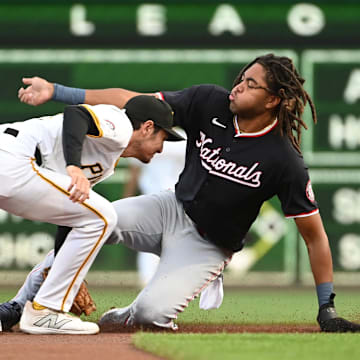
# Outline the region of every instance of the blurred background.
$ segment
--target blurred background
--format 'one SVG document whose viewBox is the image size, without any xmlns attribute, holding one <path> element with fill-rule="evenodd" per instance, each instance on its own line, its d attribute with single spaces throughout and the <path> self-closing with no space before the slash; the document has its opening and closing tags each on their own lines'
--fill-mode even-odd
<svg viewBox="0 0 360 360">
<path fill-rule="evenodd" d="M 242 67 L 258 55 L 271 52 L 291 57 L 306 81 L 306 88 L 316 104 L 319 121 L 314 127 L 307 112 L 306 117 L 309 128 L 303 136 L 303 153 L 309 167 L 314 190 L 333 252 L 336 285 L 357 285 L 359 281 L 360 259 L 360 4 L 358 0 L 300 2 L 280 0 L 216 1 L 206 0 L 140 1 L 90 0 L 82 2 L 54 0 L 33 1 L 1 0 L 0 8 L 0 122 L 12 122 L 62 112 L 64 105 L 50 102 L 39 107 L 29 107 L 16 100 L 22 77 L 41 76 L 50 81 L 83 88 L 122 87 L 142 92 L 179 89 L 201 83 L 215 83 L 231 90 L 232 82 Z M 295 228 L 293 221 L 285 219 L 275 198 L 263 206 L 261 215 L 250 231 L 246 248 L 235 257 L 225 274 L 225 285 L 303 285 L 312 284 L 306 249 Z M 41 260 L 52 246 L 56 226 L 26 221 L 0 210 L 0 284 L 12 285 L 23 280 L 25 271 Z M 89 273 L 95 283 L 131 285 L 138 284 L 136 269 L 136 254 L 121 246 L 104 246 Z M 125 185 L 130 180 L 129 163 L 122 159 L 115 175 L 94 188 L 110 200 L 122 198 Z"/>
</svg>

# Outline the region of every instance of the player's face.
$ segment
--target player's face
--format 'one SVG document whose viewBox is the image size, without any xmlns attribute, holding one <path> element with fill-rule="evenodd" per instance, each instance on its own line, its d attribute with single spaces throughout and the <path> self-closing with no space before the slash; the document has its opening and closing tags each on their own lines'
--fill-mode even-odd
<svg viewBox="0 0 360 360">
<path fill-rule="evenodd" d="M 265 80 L 265 71 L 262 65 L 256 63 L 249 68 L 243 73 L 242 81 L 233 88 L 229 96 L 230 103 L 229 107 L 232 112 L 243 117 L 253 117 L 261 114 L 267 111 L 266 104 L 268 99 L 271 95 L 267 88 L 268 87 Z"/>
<path fill-rule="evenodd" d="M 137 158 L 141 161 L 148 164 L 156 153 L 161 153 L 163 149 L 163 143 L 167 138 L 167 133 L 161 129 L 158 131 L 156 133 L 154 127 L 152 133 L 144 137 L 142 142 L 140 144 L 139 152 Z"/>
</svg>

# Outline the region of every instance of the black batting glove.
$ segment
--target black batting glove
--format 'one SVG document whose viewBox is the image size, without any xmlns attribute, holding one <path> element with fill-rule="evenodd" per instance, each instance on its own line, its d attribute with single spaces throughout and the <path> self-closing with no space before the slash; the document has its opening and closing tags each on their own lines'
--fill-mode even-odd
<svg viewBox="0 0 360 360">
<path fill-rule="evenodd" d="M 339 317 L 335 309 L 334 300 L 336 294 L 332 292 L 329 303 L 323 305 L 319 308 L 319 312 L 317 318 L 319 324 L 322 332 L 336 332 L 340 333 L 349 332 L 360 332 L 360 325 L 349 321 Z"/>
</svg>

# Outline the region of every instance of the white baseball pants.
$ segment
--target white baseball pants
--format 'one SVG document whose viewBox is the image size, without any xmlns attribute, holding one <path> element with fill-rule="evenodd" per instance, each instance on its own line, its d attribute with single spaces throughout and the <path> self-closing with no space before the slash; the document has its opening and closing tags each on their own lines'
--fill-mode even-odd
<svg viewBox="0 0 360 360">
<path fill-rule="evenodd" d="M 0 161 L 1 165 L 0 176 L 0 208 L 19 216 L 32 220 L 46 222 L 73 228 L 56 257 L 48 276 L 34 299 L 37 303 L 50 308 L 67 312 L 71 307 L 75 296 L 82 282 L 97 254 L 108 237 L 115 227 L 117 216 L 110 202 L 92 190 L 89 199 L 83 204 L 74 203 L 69 200 L 69 194 L 67 190 L 71 182 L 71 177 L 38 167 L 33 159 L 19 154 L 13 154 L 4 150 L 0 149 Z"/>
</svg>

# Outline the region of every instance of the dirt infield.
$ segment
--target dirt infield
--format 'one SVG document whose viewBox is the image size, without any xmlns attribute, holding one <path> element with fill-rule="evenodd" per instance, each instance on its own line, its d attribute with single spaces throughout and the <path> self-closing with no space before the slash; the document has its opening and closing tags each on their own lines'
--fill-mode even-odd
<svg viewBox="0 0 360 360">
<path fill-rule="evenodd" d="M 279 324 L 262 324 L 264 325 L 258 324 L 254 325 L 248 324 L 249 325 L 229 324 L 225 325 L 209 324 L 191 324 L 187 325 L 182 325 L 178 331 L 178 332 L 183 333 L 217 333 L 221 332 L 230 333 L 313 333 L 320 332 L 319 326 L 315 325 L 303 324 L 299 325 Z"/>
<path fill-rule="evenodd" d="M 25 359 L 30 360 L 34 359 L 39 360 L 65 359 L 80 360 L 80 359 L 93 360 L 108 360 L 117 358 L 131 360 L 157 360 L 161 358 L 148 354 L 135 348 L 131 342 L 131 335 L 139 329 L 121 329 L 110 329 L 97 335 L 84 335 L 80 336 L 62 335 L 30 335 L 22 333 L 17 329 L 12 332 L 6 332 L 0 333 L 0 360 Z M 310 333 L 319 332 L 319 327 L 315 325 L 293 325 L 285 324 L 263 325 L 240 325 L 184 324 L 180 324 L 179 329 L 176 333 L 277 333 Z"/>
<path fill-rule="evenodd" d="M 303 324 L 227 324 L 180 324 L 178 329 L 175 333 L 246 333 L 313 333 L 320 332 L 319 325 Z M 133 333 L 140 330 L 138 327 L 131 328 L 127 327 L 126 328 L 116 327 L 102 327 L 101 330 L 102 334 L 109 333 Z M 173 333 L 175 332 L 167 329 L 165 330 L 157 327 L 155 328 L 142 328 L 143 331 Z"/>
<path fill-rule="evenodd" d="M 104 333 L 96 335 L 29 335 L 18 332 L 6 333 L 0 333 L 0 360 L 24 359 L 29 360 L 53 360 L 58 359 L 85 360 L 108 360 L 113 359 L 140 360 L 158 360 L 160 358 L 136 349 L 131 343 L 131 338 L 132 334 L 126 333 L 117 334 L 113 333 Z"/>
</svg>

